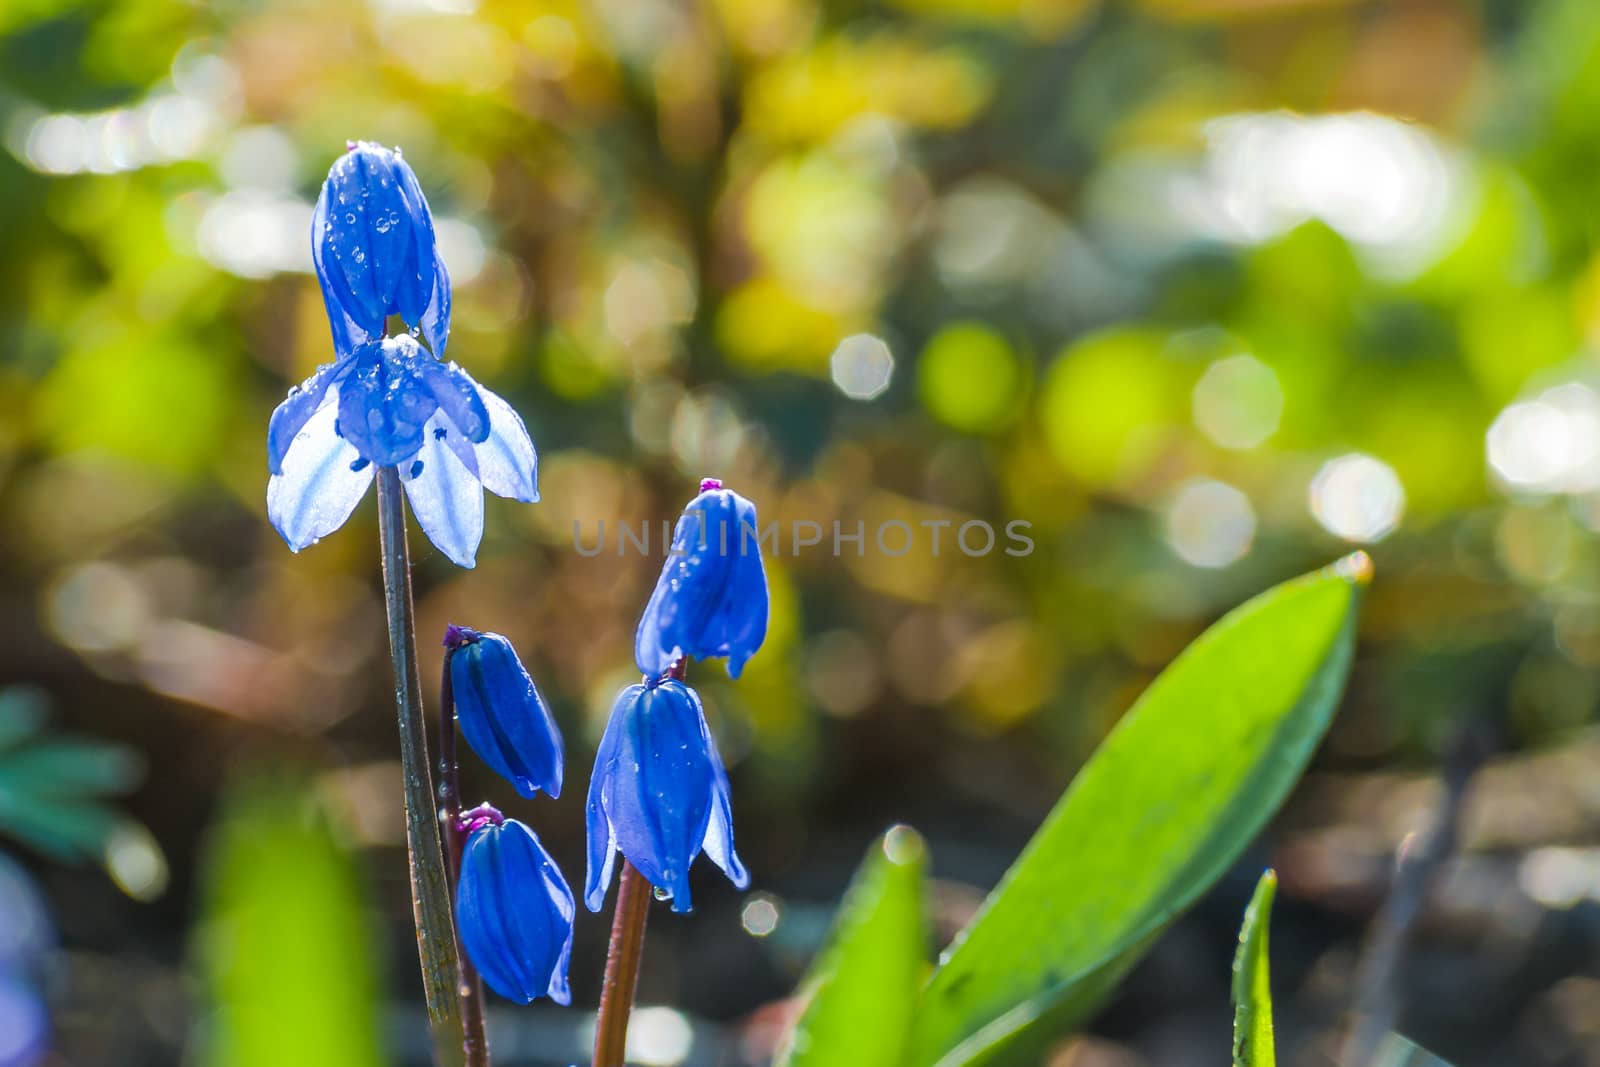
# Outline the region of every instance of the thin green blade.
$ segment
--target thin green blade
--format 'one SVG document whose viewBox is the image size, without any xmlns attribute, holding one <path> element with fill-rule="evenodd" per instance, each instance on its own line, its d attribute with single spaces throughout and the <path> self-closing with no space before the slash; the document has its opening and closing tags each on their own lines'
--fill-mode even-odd
<svg viewBox="0 0 1600 1067">
<path fill-rule="evenodd" d="M 352 856 L 331 830 L 304 788 L 253 787 L 231 800 L 206 855 L 206 906 L 199 944 L 210 1016 L 203 1026 L 204 1062 L 215 1067 L 377 1067 L 383 1063 L 380 1044 L 378 968 L 363 889 Z"/>
<path fill-rule="evenodd" d="M 1167 924 L 1186 908 L 1233 863 L 1288 794 L 1331 722 L 1352 661 L 1360 593 L 1370 578 L 1370 563 L 1359 553 L 1319 571 L 1275 587 L 1232 612 L 1205 632 L 1156 680 L 1092 757 L 962 936 L 958 937 L 925 989 L 913 1026 L 909 1067 L 1036 1061 L 1039 1042 L 1079 1025 Z"/>
<path fill-rule="evenodd" d="M 1234 1008 L 1233 1067 L 1275 1067 L 1276 1062 L 1268 959 L 1270 914 L 1277 884 L 1276 873 L 1269 869 L 1261 876 L 1242 923 L 1239 944 L 1234 963 L 1232 990 Z"/>
<path fill-rule="evenodd" d="M 893 827 L 870 851 L 840 909 L 831 942 L 818 959 L 807 982 L 810 1000 L 778 1058 L 778 1067 L 833 1067 L 846 1063 L 891 1065 L 898 1062 L 905 1046 L 920 987 L 927 969 L 927 936 L 924 896 L 926 850 L 920 837 L 906 826 Z"/>
</svg>

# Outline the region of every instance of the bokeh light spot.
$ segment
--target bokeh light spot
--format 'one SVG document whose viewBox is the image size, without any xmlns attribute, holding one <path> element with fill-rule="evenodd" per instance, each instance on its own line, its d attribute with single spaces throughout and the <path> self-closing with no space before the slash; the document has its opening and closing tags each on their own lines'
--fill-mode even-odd
<svg viewBox="0 0 1600 1067">
<path fill-rule="evenodd" d="M 1532 400 L 1515 403 L 1504 409 L 1489 428 L 1486 439 L 1488 463 L 1498 478 L 1510 488 L 1542 494 L 1586 492 L 1600 487 L 1600 393 L 1581 383 L 1570 383 L 1547 390 Z"/>
<path fill-rule="evenodd" d="M 629 1060 L 651 1067 L 674 1067 L 687 1059 L 693 1044 L 693 1031 L 688 1019 L 681 1013 L 671 1008 L 657 1006 L 636 1009 L 629 1023 L 626 1044 L 626 1055 Z"/>
<path fill-rule="evenodd" d="M 849 336 L 839 343 L 830 358 L 830 369 L 833 382 L 848 398 L 863 401 L 875 399 L 888 389 L 893 372 L 894 359 L 886 342 L 874 335 L 862 333 Z"/>
<path fill-rule="evenodd" d="M 776 899 L 766 894 L 755 894 L 745 904 L 741 912 L 741 925 L 746 932 L 752 936 L 762 938 L 769 936 L 775 931 L 781 920 L 781 912 Z"/>
<path fill-rule="evenodd" d="M 1406 501 L 1404 488 L 1392 467 L 1371 456 L 1353 453 L 1330 460 L 1317 472 L 1310 485 L 1310 506 L 1313 516 L 1328 531 L 1348 541 L 1373 542 L 1383 539 L 1397 527 L 1403 515 Z"/>
<path fill-rule="evenodd" d="M 1166 516 L 1166 537 L 1174 552 L 1185 561 L 1198 567 L 1217 568 L 1228 566 L 1247 554 L 1252 544 L 1256 528 L 1256 518 L 1249 500 L 1240 490 L 1219 481 L 1203 479 L 1186 484 L 1174 498 Z"/>
<path fill-rule="evenodd" d="M 1283 409 L 1284 397 L 1276 374 L 1270 367 L 1251 356 L 1242 354 L 1221 359 L 1211 364 L 1196 383 L 1192 396 L 1193 415 L 1196 426 L 1219 446 L 1232 449 L 1249 449 L 1266 441 L 1278 428 Z"/>
</svg>

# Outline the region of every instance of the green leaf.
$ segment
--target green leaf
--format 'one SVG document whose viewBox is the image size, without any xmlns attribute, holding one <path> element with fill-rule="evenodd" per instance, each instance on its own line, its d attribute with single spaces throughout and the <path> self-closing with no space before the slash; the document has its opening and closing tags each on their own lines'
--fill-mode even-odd
<svg viewBox="0 0 1600 1067">
<path fill-rule="evenodd" d="M 289 784 L 253 787 L 232 797 L 207 849 L 205 912 L 198 945 L 210 1014 L 204 1034 L 206 1049 L 199 1061 L 218 1067 L 376 1067 L 381 1063 L 378 966 L 363 886 L 352 857 L 308 798 L 312 791 Z"/>
<path fill-rule="evenodd" d="M 819 957 L 808 980 L 809 1002 L 779 1056 L 778 1067 L 827 1067 L 843 1063 L 896 1064 L 904 1050 L 919 990 L 927 969 L 927 937 L 924 896 L 926 852 L 922 839 L 909 827 L 897 826 L 888 831 L 866 857 L 840 910 L 830 944 Z"/>
<path fill-rule="evenodd" d="M 1269 978 L 1268 931 L 1272 904 L 1277 884 L 1276 872 L 1268 869 L 1261 877 L 1245 914 L 1234 964 L 1232 994 L 1234 1009 L 1233 1067 L 1276 1067 L 1272 1003 Z"/>
<path fill-rule="evenodd" d="M 1360 592 L 1370 577 L 1370 563 L 1359 553 L 1320 571 L 1278 586 L 1241 606 L 1206 631 L 1159 677 L 1090 759 L 972 923 L 957 940 L 926 987 L 915 1019 L 908 1063 L 913 1067 L 1005 1062 L 1036 1063 L 1038 1047 L 1052 1035 L 1080 1025 L 1167 925 L 1231 866 L 1285 798 L 1329 725 L 1351 665 Z"/>
</svg>

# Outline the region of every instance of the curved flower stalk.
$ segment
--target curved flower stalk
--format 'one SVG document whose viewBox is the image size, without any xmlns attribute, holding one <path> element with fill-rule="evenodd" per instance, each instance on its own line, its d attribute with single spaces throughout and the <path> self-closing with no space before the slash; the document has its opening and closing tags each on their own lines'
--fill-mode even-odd
<svg viewBox="0 0 1600 1067">
<path fill-rule="evenodd" d="M 487 984 L 503 997 L 525 1004 L 545 994 L 558 1004 L 570 1004 L 568 970 L 573 940 L 574 898 L 564 876 L 529 827 L 485 805 L 462 816 L 470 835 L 463 854 L 456 900 L 457 925 L 463 949 Z"/>
<path fill-rule="evenodd" d="M 397 467 L 416 519 L 432 542 L 456 564 L 472 568 L 483 531 L 482 489 L 522 502 L 537 502 L 537 455 L 522 419 L 501 397 L 479 385 L 457 364 L 442 362 L 407 335 L 359 344 L 349 357 L 323 366 L 279 405 L 269 422 L 268 516 L 293 551 L 299 551 L 343 525 L 374 479 L 374 467 Z"/>
<path fill-rule="evenodd" d="M 671 894 L 673 911 L 691 911 L 688 873 L 692 861 L 703 850 L 739 889 L 749 885 L 749 876 L 736 854 L 732 832 L 730 784 L 696 693 L 681 681 L 671 679 L 654 684 L 630 686 L 619 695 L 598 752 L 587 804 L 588 863 L 585 900 L 590 911 L 600 911 L 610 884 L 617 850 L 657 889 Z"/>
<path fill-rule="evenodd" d="M 769 609 L 769 592 L 759 545 L 759 530 L 754 503 L 713 479 L 706 479 L 676 524 L 672 546 L 636 632 L 636 664 L 648 678 L 660 677 L 677 659 L 727 657 L 729 674 L 736 678 L 765 639 Z"/>
<path fill-rule="evenodd" d="M 451 688 L 461 731 L 477 755 L 527 799 L 542 789 L 554 799 L 560 795 L 563 776 L 563 742 L 557 723 L 508 639 L 501 635 L 452 625 L 446 630 L 445 645 L 452 650 L 449 660 Z"/>
<path fill-rule="evenodd" d="M 314 266 L 327 308 L 336 352 L 342 359 L 365 342 L 383 338 L 388 315 L 399 315 L 409 326 L 419 329 L 436 355 L 443 357 L 450 329 L 451 289 L 448 272 L 437 250 L 432 216 L 415 174 L 396 150 L 368 142 L 349 142 L 346 153 L 333 164 L 317 201 L 311 231 Z"/>
</svg>

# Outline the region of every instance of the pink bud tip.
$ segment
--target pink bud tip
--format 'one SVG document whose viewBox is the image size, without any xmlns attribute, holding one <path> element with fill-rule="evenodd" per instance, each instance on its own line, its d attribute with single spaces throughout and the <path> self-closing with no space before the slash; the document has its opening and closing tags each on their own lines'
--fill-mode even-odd
<svg viewBox="0 0 1600 1067">
<path fill-rule="evenodd" d="M 479 634 L 470 628 L 449 624 L 446 629 L 442 644 L 448 649 L 455 650 L 468 644 L 475 643 L 479 638 Z"/>
<path fill-rule="evenodd" d="M 700 484 L 700 492 L 704 492 L 723 489 L 723 482 L 717 478 L 704 478 Z"/>
<path fill-rule="evenodd" d="M 504 823 L 505 817 L 499 810 L 487 803 L 483 803 L 460 814 L 457 821 L 457 830 L 468 835 L 488 825 L 499 826 Z"/>
</svg>

